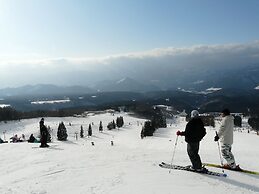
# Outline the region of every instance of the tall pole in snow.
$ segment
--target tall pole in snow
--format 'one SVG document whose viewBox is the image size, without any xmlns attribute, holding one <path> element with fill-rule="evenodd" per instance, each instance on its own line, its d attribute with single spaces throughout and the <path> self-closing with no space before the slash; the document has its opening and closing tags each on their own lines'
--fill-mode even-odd
<svg viewBox="0 0 259 194">
<path fill-rule="evenodd" d="M 218 149 L 220 158 L 221 165 L 223 168 L 223 160 L 221 154 L 219 142 L 217 140 Z M 218 136 L 217 130 L 216 132 L 215 130 L 216 136 Z M 222 169 L 223 174 L 224 173 L 224 169 Z"/>
<path fill-rule="evenodd" d="M 172 157 L 170 165 L 171 163 L 171 167 L 174 159 L 175 153 L 175 152 L 178 140 L 178 136 L 177 134 L 176 140 L 174 146 L 173 154 Z M 171 173 L 171 169 L 170 168 L 169 173 Z"/>
</svg>

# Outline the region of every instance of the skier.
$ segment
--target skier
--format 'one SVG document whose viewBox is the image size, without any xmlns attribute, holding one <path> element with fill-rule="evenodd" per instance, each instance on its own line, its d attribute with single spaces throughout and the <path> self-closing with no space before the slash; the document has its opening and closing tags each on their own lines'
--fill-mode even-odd
<svg viewBox="0 0 259 194">
<path fill-rule="evenodd" d="M 229 109 L 224 109 L 221 113 L 221 115 L 223 118 L 219 131 L 215 137 L 214 136 L 214 141 L 218 141 L 220 138 L 221 146 L 221 152 L 223 157 L 227 162 L 227 164 L 224 164 L 223 167 L 226 168 L 236 169 L 237 167 L 235 161 L 234 156 L 231 151 L 232 146 L 233 142 L 233 136 L 234 120 L 233 116 L 230 115 L 230 113 Z"/>
<path fill-rule="evenodd" d="M 47 143 L 48 132 L 47 128 L 44 124 L 44 119 L 43 117 L 39 123 L 40 125 L 40 131 L 41 137 L 40 141 L 41 143 L 40 147 L 44 148 L 45 147 L 49 147 L 49 145 Z"/>
<path fill-rule="evenodd" d="M 186 131 L 177 131 L 176 135 L 179 136 L 185 136 L 185 140 L 187 143 L 187 152 L 189 157 L 192 164 L 191 168 L 198 172 L 204 172 L 208 170 L 202 166 L 201 160 L 199 154 L 198 155 L 199 149 L 199 145 L 201 140 L 206 134 L 206 130 L 204 127 L 204 126 L 203 122 L 199 116 L 199 112 L 197 110 L 193 110 L 191 113 L 191 119 L 187 124 L 185 130 Z"/>
</svg>

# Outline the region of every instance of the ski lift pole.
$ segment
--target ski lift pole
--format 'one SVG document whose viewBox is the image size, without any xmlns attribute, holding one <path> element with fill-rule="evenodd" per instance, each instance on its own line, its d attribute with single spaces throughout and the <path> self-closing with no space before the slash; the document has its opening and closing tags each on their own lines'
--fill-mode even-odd
<svg viewBox="0 0 259 194">
<path fill-rule="evenodd" d="M 178 140 L 178 136 L 177 134 L 176 140 L 174 146 L 173 153 L 171 161 L 170 165 L 171 163 L 171 167 L 172 166 L 175 154 L 177 144 Z M 169 173 L 171 173 L 171 169 L 170 168 Z"/>
<path fill-rule="evenodd" d="M 217 142 L 219 154 L 221 165 L 223 168 L 223 160 L 221 154 L 220 146 L 218 140 Z M 215 130 L 216 136 L 218 136 L 217 130 L 216 132 Z M 222 169 L 223 174 L 224 173 L 224 169 Z"/>
</svg>

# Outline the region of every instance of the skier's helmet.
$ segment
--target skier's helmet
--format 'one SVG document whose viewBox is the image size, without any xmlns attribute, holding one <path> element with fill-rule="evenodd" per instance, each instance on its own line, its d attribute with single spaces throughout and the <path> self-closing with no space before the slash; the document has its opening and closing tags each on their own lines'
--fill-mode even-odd
<svg viewBox="0 0 259 194">
<path fill-rule="evenodd" d="M 191 113 L 191 116 L 192 118 L 197 117 L 199 116 L 199 112 L 197 110 L 193 110 Z"/>
</svg>

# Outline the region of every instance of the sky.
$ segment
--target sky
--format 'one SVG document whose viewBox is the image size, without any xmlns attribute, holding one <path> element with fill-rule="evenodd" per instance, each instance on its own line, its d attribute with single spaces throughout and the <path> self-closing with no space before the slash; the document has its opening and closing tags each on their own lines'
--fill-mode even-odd
<svg viewBox="0 0 259 194">
<path fill-rule="evenodd" d="M 28 71 L 32 72 L 41 65 L 56 65 L 52 63 L 46 63 L 46 60 L 72 59 L 76 61 L 84 59 L 97 61 L 106 57 L 137 53 L 151 52 L 155 50 L 173 48 L 192 48 L 198 45 L 215 45 L 244 44 L 253 44 L 259 40 L 259 1 L 255 0 L 242 1 L 238 0 L 219 0 L 215 1 L 203 0 L 87 0 L 0 0 L 0 71 L 0 77 L 6 78 L 0 82 L 5 86 L 14 85 L 7 72 L 13 69 L 13 64 L 18 65 L 21 75 L 25 65 L 28 76 Z"/>
</svg>

